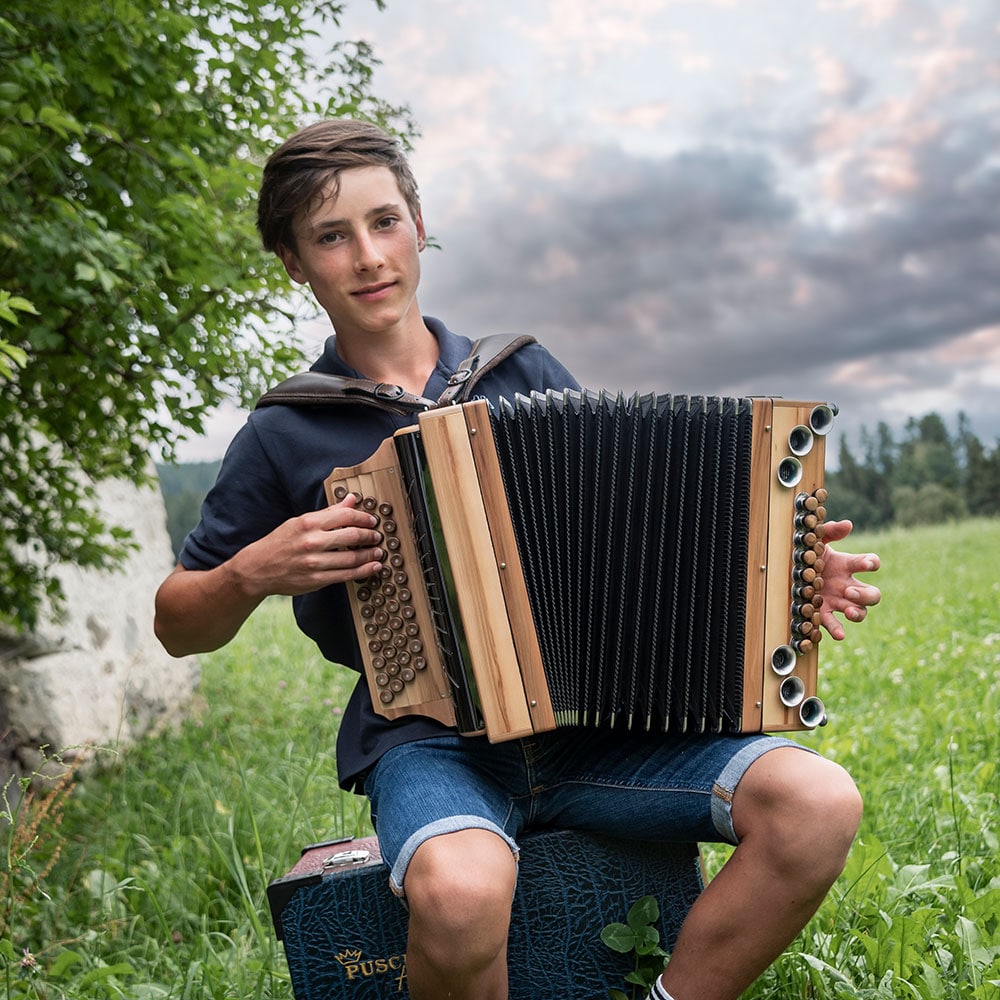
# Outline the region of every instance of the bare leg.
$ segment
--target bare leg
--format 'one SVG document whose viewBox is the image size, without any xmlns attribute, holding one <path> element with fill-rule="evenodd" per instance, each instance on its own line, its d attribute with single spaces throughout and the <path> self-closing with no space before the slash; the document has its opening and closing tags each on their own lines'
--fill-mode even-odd
<svg viewBox="0 0 1000 1000">
<path fill-rule="evenodd" d="M 842 869 L 861 818 L 862 804 L 854 783 L 842 767 L 824 759 L 789 747 L 770 751 L 752 764 L 736 788 L 732 806 L 734 826 L 741 843 L 689 912 L 661 982 L 676 1000 L 735 1000 L 782 952 L 813 915 Z"/>
<path fill-rule="evenodd" d="M 500 837 L 486 830 L 471 829 L 434 837 L 418 847 L 405 875 L 405 890 L 410 912 L 407 958 L 407 977 L 411 1000 L 506 1000 L 508 993 L 507 964 L 507 939 L 517 870 L 510 848 Z"/>
</svg>

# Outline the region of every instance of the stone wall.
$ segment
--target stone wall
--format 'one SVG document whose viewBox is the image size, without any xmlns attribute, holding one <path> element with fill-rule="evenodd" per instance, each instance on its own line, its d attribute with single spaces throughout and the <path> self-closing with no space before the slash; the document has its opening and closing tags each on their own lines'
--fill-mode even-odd
<svg viewBox="0 0 1000 1000">
<path fill-rule="evenodd" d="M 114 573 L 64 567 L 59 574 L 66 598 L 64 619 L 51 621 L 31 636 L 0 635 L 0 779 L 34 773 L 47 755 L 58 754 L 67 760 L 93 755 L 93 747 L 118 748 L 182 717 L 198 684 L 199 672 L 196 658 L 171 659 L 155 639 L 152 627 L 154 594 L 173 564 L 162 497 L 157 487 L 139 489 L 126 482 L 103 483 L 99 493 L 101 509 L 108 521 L 131 529 L 139 546 Z"/>
</svg>

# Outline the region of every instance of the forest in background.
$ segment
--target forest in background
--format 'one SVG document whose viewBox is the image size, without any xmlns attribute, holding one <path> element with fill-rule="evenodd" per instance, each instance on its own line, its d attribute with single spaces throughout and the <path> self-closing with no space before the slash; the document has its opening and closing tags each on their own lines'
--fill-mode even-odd
<svg viewBox="0 0 1000 1000">
<path fill-rule="evenodd" d="M 939 523 L 970 517 L 992 517 L 1000 513 L 1000 441 L 987 448 L 973 432 L 966 414 L 958 414 L 956 431 L 950 432 L 942 416 L 932 412 L 922 417 L 909 419 L 898 437 L 886 423 L 879 423 L 873 433 L 863 427 L 857 452 L 843 436 L 836 452 L 827 455 L 827 484 L 830 494 L 828 513 L 831 518 L 849 517 L 858 529 L 867 531 Z"/>
<path fill-rule="evenodd" d="M 864 428 L 855 447 L 842 435 L 828 453 L 826 483 L 830 493 L 828 516 L 832 518 L 850 517 L 858 530 L 880 530 L 894 526 L 905 527 L 1000 514 L 1000 441 L 987 448 L 973 433 L 966 414 L 959 414 L 954 433 L 937 413 L 910 419 L 899 434 L 882 422 L 872 431 Z M 156 466 L 167 511 L 167 521 L 173 552 L 177 554 L 187 533 L 197 524 L 201 503 L 213 483 L 219 467 L 218 461 Z"/>
<path fill-rule="evenodd" d="M 174 555 L 178 554 L 185 537 L 198 523 L 202 501 L 215 481 L 220 461 L 168 464 L 157 465 L 157 472 L 166 510 L 167 526 Z"/>
</svg>

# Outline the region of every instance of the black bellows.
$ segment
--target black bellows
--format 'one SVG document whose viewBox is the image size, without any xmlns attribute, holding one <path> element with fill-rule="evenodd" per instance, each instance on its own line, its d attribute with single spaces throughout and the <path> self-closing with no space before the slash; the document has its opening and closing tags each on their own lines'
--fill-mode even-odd
<svg viewBox="0 0 1000 1000">
<path fill-rule="evenodd" d="M 739 731 L 743 671 L 753 402 L 749 398 L 551 392 L 501 402 L 490 418 L 549 689 L 558 724 L 679 732 Z"/>
</svg>

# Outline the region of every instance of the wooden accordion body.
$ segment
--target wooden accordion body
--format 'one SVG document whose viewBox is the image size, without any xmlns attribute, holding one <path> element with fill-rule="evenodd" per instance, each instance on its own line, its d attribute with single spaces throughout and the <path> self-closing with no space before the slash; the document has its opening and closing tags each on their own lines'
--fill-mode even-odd
<svg viewBox="0 0 1000 1000">
<path fill-rule="evenodd" d="M 426 411 L 357 467 L 334 470 L 324 485 L 331 504 L 353 491 L 379 520 L 387 556 L 381 576 L 351 586 L 351 603 L 375 711 L 389 718 L 418 713 L 499 742 L 570 725 L 664 732 L 741 732 L 806 730 L 827 721 L 817 692 L 818 610 L 822 600 L 825 437 L 836 411 L 826 404 L 759 397 L 619 396 L 566 390 L 502 401 L 494 410 L 483 400 Z"/>
</svg>

